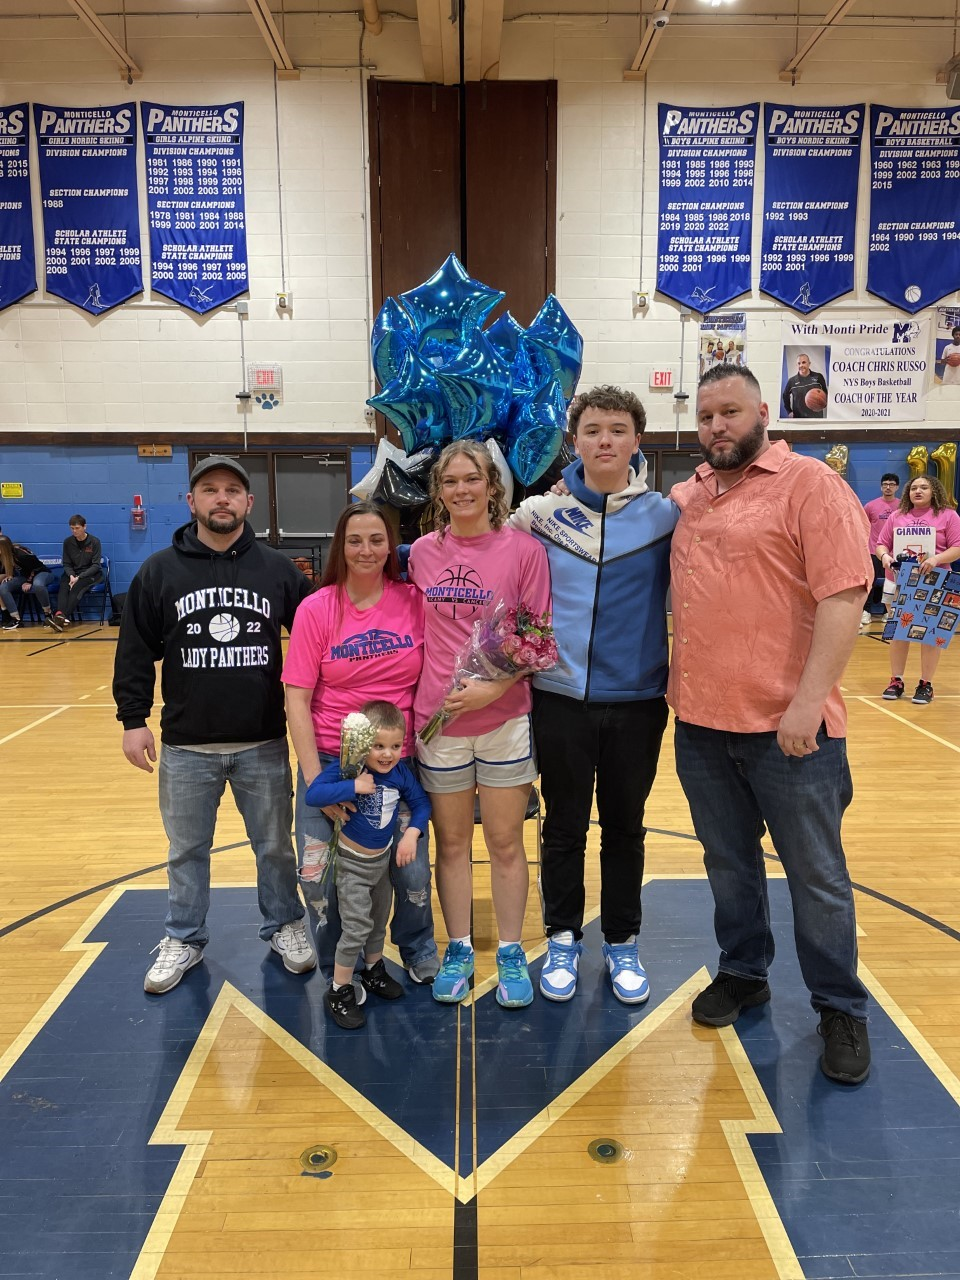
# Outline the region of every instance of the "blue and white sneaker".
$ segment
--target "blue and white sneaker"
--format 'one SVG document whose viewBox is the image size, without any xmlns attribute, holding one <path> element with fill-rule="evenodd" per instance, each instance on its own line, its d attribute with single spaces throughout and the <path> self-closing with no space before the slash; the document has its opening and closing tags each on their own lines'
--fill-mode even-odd
<svg viewBox="0 0 960 1280">
<path fill-rule="evenodd" d="M 447 947 L 438 973 L 432 983 L 432 993 L 435 1000 L 448 1003 L 460 1003 L 469 992 L 469 980 L 474 972 L 474 949 L 462 943 L 450 941 Z"/>
<path fill-rule="evenodd" d="M 639 959 L 637 944 L 633 941 L 620 944 L 603 944 L 602 951 L 610 976 L 613 991 L 618 1000 L 627 1004 L 638 1004 L 646 1001 L 650 993 L 649 983 L 644 969 Z"/>
<path fill-rule="evenodd" d="M 582 942 L 574 942 L 573 931 L 565 930 L 548 937 L 548 954 L 542 969 L 539 984 L 540 993 L 547 999 L 560 1002 L 569 1000 L 575 995 L 577 985 L 579 961 L 582 951 Z"/>
<path fill-rule="evenodd" d="M 496 995 L 497 1002 L 504 1008 L 518 1008 L 530 1005 L 534 997 L 533 987 L 529 975 L 525 952 L 518 943 L 498 950 L 496 956 L 499 979 Z"/>
</svg>

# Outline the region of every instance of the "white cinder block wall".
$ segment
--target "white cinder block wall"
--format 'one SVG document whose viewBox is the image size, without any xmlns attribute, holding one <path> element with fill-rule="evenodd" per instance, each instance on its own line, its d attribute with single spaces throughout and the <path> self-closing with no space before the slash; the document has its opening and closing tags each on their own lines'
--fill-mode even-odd
<svg viewBox="0 0 960 1280">
<path fill-rule="evenodd" d="M 356 15 L 315 15 L 286 17 L 286 41 L 303 74 L 299 82 L 274 83 L 273 68 L 252 19 L 245 16 L 127 17 L 127 40 L 145 76 L 128 88 L 98 43 L 73 18 L 0 19 L 0 99 L 92 106 L 138 98 L 184 104 L 243 100 L 246 105 L 245 170 L 251 285 L 248 321 L 225 309 L 199 320 L 151 293 L 96 319 L 40 293 L 0 314 L 0 429 L 42 434 L 52 431 L 230 431 L 243 425 L 235 396 L 242 384 L 242 336 L 247 361 L 279 362 L 283 367 L 285 399 L 282 409 L 250 411 L 248 427 L 275 432 L 365 431 L 364 402 L 370 391 L 368 337 L 370 302 L 365 80 L 371 63 L 380 77 L 421 79 L 418 25 L 409 19 L 387 17 L 381 37 L 363 36 Z M 657 223 L 657 103 L 732 105 L 755 100 L 815 104 L 881 101 L 893 105 L 944 105 L 945 95 L 934 76 L 951 52 L 952 33 L 945 26 L 909 18 L 891 6 L 889 20 L 852 19 L 820 42 L 794 88 L 776 76 L 796 49 L 797 33 L 789 19 L 733 19 L 731 9 L 676 16 L 662 39 L 645 85 L 621 78 L 638 47 L 641 25 L 637 17 L 508 17 L 503 30 L 501 77 L 558 80 L 559 88 L 557 293 L 585 338 L 584 384 L 607 380 L 633 386 L 645 397 L 652 429 L 671 433 L 678 424 L 671 394 L 646 391 L 650 369 L 671 366 L 679 377 L 683 323 L 676 305 L 655 297 L 645 316 L 633 317 L 631 294 L 641 284 L 653 294 Z M 781 307 L 755 293 L 730 306 L 748 311 L 748 358 L 775 403 L 779 391 Z M 868 177 L 863 156 L 856 294 L 825 310 L 848 318 L 890 316 L 891 310 L 864 292 Z M 937 387 L 928 397 L 927 422 L 956 426 L 956 399 Z M 697 323 L 686 321 L 684 379 L 690 391 L 696 374 Z M 273 301 L 282 284 L 293 292 L 293 315 L 279 316 Z M 148 245 L 145 193 L 141 184 L 142 241 Z M 678 416 L 681 429 L 693 426 L 689 407 Z M 760 221 L 756 219 L 754 253 L 758 262 Z"/>
</svg>

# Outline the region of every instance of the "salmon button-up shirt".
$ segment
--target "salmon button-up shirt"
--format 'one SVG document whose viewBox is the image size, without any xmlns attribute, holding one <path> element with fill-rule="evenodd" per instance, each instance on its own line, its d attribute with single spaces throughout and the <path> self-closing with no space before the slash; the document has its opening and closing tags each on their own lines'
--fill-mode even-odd
<svg viewBox="0 0 960 1280">
<path fill-rule="evenodd" d="M 852 587 L 869 588 L 873 575 L 867 548 L 869 522 L 849 485 L 823 462 L 792 452 L 781 440 L 757 457 L 734 486 L 720 495 L 714 470 L 706 463 L 670 493 L 682 512 L 673 540 L 671 552 L 673 643 L 667 698 L 680 720 L 708 728 L 741 733 L 774 732 L 794 695 L 810 651 L 817 603 Z M 829 737 L 845 737 L 847 713 L 837 684 L 827 696 L 823 716 Z"/>
</svg>

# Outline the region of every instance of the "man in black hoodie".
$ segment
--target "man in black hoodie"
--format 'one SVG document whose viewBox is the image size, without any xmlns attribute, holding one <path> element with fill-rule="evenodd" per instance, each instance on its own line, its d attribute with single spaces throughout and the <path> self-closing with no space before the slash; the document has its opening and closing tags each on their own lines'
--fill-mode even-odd
<svg viewBox="0 0 960 1280">
<path fill-rule="evenodd" d="M 288 972 L 303 973 L 315 968 L 316 956 L 303 924 L 304 909 L 297 892 L 296 860 L 291 840 L 291 777 L 281 682 L 281 623 L 289 632 L 297 605 L 311 590 L 306 579 L 284 555 L 257 542 L 246 517 L 253 505 L 248 474 L 235 459 L 219 456 L 206 458 L 193 469 L 187 503 L 195 520 L 174 532 L 172 546 L 147 558 L 128 589 L 117 648 L 113 690 L 123 731 L 123 752 L 132 765 L 151 773 L 157 757 L 154 737 L 146 723 L 153 704 L 156 662 L 161 662 L 162 711 L 159 792 L 161 814 L 170 845 L 168 855 L 169 908 L 157 957 L 145 976 L 144 990 L 157 995 L 170 990 L 201 957 L 209 936 L 206 921 L 210 892 L 210 855 L 219 800 L 229 782 L 256 857 L 259 901 L 263 922 L 259 935 L 280 955 Z"/>
</svg>

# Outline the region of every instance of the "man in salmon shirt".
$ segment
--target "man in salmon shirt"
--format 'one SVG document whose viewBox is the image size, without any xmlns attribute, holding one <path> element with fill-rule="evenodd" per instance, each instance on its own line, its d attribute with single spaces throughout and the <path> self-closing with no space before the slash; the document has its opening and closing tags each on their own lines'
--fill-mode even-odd
<svg viewBox="0 0 960 1280">
<path fill-rule="evenodd" d="M 853 795 L 846 755 L 846 715 L 838 684 L 858 633 L 861 610 L 872 576 L 867 548 L 868 520 L 849 486 L 825 464 L 768 439 L 769 412 L 756 378 L 747 368 L 722 365 L 709 370 L 699 383 L 697 409 L 699 444 L 706 461 L 670 494 L 682 511 L 671 552 L 674 641 L 667 697 L 676 714 L 675 746 L 678 775 L 690 806 L 715 902 L 715 928 L 721 950 L 718 977 L 692 1002 L 695 1022 L 717 1026 L 731 1025 L 744 1009 L 770 1000 L 767 976 L 774 949 L 760 836 L 766 826 L 785 871 L 793 903 L 798 958 L 824 1042 L 820 1066 L 831 1079 L 854 1085 L 866 1079 L 870 1065 L 865 989 L 858 977 L 855 911 L 840 833 L 842 815 Z"/>
</svg>

